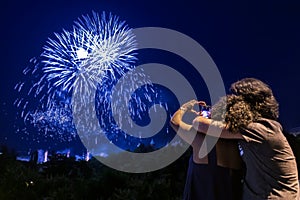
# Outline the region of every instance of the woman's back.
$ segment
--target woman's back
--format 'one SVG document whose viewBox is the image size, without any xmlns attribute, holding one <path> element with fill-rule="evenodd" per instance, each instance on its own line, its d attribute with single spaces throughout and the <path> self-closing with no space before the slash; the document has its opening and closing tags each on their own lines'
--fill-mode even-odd
<svg viewBox="0 0 300 200">
<path fill-rule="evenodd" d="M 241 182 L 242 174 L 242 168 L 241 170 L 242 161 L 239 155 L 237 141 L 231 140 L 227 140 L 219 139 L 217 143 L 215 148 L 213 148 L 209 155 L 203 158 L 199 159 L 199 151 L 204 139 L 204 134 L 197 134 L 192 144 L 193 154 L 189 162 L 189 166 L 187 175 L 185 188 L 184 195 L 184 200 L 232 200 L 236 200 L 241 198 L 242 188 Z M 206 138 L 209 140 L 209 136 Z"/>
</svg>

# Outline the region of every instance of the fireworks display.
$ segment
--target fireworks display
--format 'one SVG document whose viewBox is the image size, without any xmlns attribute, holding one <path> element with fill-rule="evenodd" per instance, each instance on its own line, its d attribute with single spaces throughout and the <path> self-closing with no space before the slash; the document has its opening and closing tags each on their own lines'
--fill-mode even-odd
<svg viewBox="0 0 300 200">
<path fill-rule="evenodd" d="M 45 65 L 43 70 L 48 80 L 52 81 L 54 87 L 61 87 L 61 90 L 69 92 L 73 89 L 78 91 L 87 86 L 97 87 L 96 83 L 101 83 L 104 77 L 112 76 L 113 79 L 132 68 L 135 60 L 134 52 L 136 49 L 136 42 L 133 33 L 125 24 L 125 22 L 120 22 L 116 16 L 109 15 L 107 18 L 104 12 L 101 17 L 97 14 L 93 12 L 93 17 L 85 16 L 81 19 L 75 22 L 74 29 L 70 32 L 64 30 L 62 34 L 55 34 L 57 40 L 49 39 L 48 45 L 44 47 L 44 51 L 42 54 L 42 61 Z M 81 81 L 85 82 L 74 84 L 75 79 Z M 79 88 L 73 88 L 76 84 Z"/>
<path fill-rule="evenodd" d="M 46 137 L 56 137 L 60 140 L 69 141 L 76 137 L 76 130 L 72 120 L 72 110 L 71 106 L 72 96 L 75 92 L 80 92 L 80 102 L 82 105 L 89 104 L 87 96 L 94 95 L 96 99 L 97 116 L 101 127 L 107 132 L 107 137 L 113 142 L 117 143 L 122 137 L 122 143 L 131 144 L 133 139 L 121 130 L 116 124 L 112 115 L 111 100 L 112 88 L 124 74 L 131 72 L 135 67 L 137 44 L 135 37 L 131 29 L 126 25 L 124 21 L 120 21 L 118 17 L 108 14 L 102 13 L 102 15 L 93 12 L 92 17 L 88 16 L 83 16 L 76 21 L 71 31 L 63 30 L 62 33 L 55 33 L 54 39 L 48 39 L 47 44 L 44 46 L 42 54 L 37 58 L 32 59 L 29 66 L 23 70 L 24 79 L 17 84 L 15 88 L 21 97 L 16 100 L 15 104 L 19 109 L 19 115 L 23 120 L 26 126 L 37 128 L 38 134 Z M 140 73 L 133 76 L 127 81 L 128 85 L 124 85 L 124 89 L 117 92 L 120 92 L 118 101 L 129 101 L 130 105 L 121 109 L 129 109 L 133 121 L 137 123 L 146 117 L 149 107 L 157 103 L 166 109 L 167 105 L 157 101 L 159 88 L 149 82 L 145 74 Z M 95 143 L 97 143 L 97 130 L 93 130 L 92 124 L 86 126 L 86 136 L 95 138 Z M 127 93 L 127 87 L 137 88 L 138 84 L 144 86 L 129 96 Z M 20 132 L 29 132 L 25 129 L 19 129 Z M 96 90 L 96 94 L 92 94 L 92 89 Z M 123 116 L 119 116 L 121 120 L 126 120 Z"/>
</svg>

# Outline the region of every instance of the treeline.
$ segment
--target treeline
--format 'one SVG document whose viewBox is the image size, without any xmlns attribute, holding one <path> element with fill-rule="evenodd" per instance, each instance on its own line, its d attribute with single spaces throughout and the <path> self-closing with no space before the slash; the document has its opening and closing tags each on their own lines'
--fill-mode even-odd
<svg viewBox="0 0 300 200">
<path fill-rule="evenodd" d="M 300 181 L 300 136 L 297 136 L 297 137 L 293 135 L 288 133 L 289 132 L 284 132 L 285 135 L 291 147 L 296 158 L 298 171 L 298 178 Z"/>
<path fill-rule="evenodd" d="M 102 164 L 97 159 L 93 158 L 88 161 L 75 161 L 75 158 L 59 157 L 53 157 L 50 161 L 43 164 L 37 164 L 34 162 L 23 162 L 16 160 L 16 153 L 2 146 L 0 158 L 0 200 L 155 200 L 159 199 L 170 200 L 180 200 L 183 192 L 188 164 L 188 160 L 191 153 L 191 148 L 175 162 L 165 168 L 153 172 L 137 174 L 121 172 L 110 168 Z M 295 137 L 289 134 L 285 134 L 293 150 L 297 160 L 299 172 L 300 160 L 300 137 Z M 140 146 L 135 152 L 151 151 L 151 147 Z"/>
<path fill-rule="evenodd" d="M 159 199 L 170 200 L 180 200 L 182 195 L 185 181 L 190 149 L 175 162 L 165 168 L 153 172 L 137 174 L 121 172 L 110 168 L 102 164 L 97 159 L 93 158 L 88 161 L 77 161 L 73 158 L 63 158 L 55 159 L 43 164 L 38 164 L 31 162 L 23 162 L 16 160 L 16 155 L 4 148 L 0 156 L 0 199 L 7 200 L 13 199 L 32 200 L 38 199 L 39 200 L 105 200 L 155 200 Z"/>
</svg>

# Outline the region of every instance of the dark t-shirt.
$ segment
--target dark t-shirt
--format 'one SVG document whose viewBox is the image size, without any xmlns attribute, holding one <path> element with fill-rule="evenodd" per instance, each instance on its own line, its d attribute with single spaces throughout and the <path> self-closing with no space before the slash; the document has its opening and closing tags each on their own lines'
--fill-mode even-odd
<svg viewBox="0 0 300 200">
<path fill-rule="evenodd" d="M 276 121 L 262 118 L 256 122 L 250 124 L 242 133 L 245 140 L 241 140 L 239 143 L 240 147 L 240 153 L 247 167 L 243 191 L 243 200 L 249 200 L 275 199 L 292 200 L 297 199 L 297 195 L 299 190 L 298 175 L 296 161 L 291 148 L 282 132 L 282 126 Z"/>
</svg>

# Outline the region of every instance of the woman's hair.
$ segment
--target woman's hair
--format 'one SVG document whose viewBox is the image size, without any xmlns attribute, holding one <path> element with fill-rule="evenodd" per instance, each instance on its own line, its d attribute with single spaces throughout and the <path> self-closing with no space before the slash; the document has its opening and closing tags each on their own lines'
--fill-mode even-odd
<svg viewBox="0 0 300 200">
<path fill-rule="evenodd" d="M 276 120 L 278 119 L 279 113 L 278 103 L 273 95 L 272 91 L 268 85 L 257 79 L 253 78 L 245 78 L 232 84 L 230 89 L 233 94 L 221 98 L 212 108 L 212 120 L 224 120 L 229 125 L 229 129 L 233 132 L 239 131 L 247 126 L 249 123 L 254 122 L 261 117 Z"/>
</svg>

